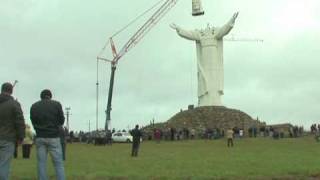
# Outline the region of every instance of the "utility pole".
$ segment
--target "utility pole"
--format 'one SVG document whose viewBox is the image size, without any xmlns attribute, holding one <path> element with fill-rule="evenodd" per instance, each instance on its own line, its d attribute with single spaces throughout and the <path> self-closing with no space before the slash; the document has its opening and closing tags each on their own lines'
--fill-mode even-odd
<svg viewBox="0 0 320 180">
<path fill-rule="evenodd" d="M 15 87 L 15 86 L 18 82 L 18 80 L 15 80 L 13 84 L 13 87 Z"/>
<path fill-rule="evenodd" d="M 96 77 L 96 131 L 98 131 L 98 123 L 99 107 L 99 60 L 97 57 L 96 69 L 97 67 L 96 72 L 97 70 L 96 74 L 97 72 Z"/>
<path fill-rule="evenodd" d="M 90 118 L 89 121 L 89 134 L 91 130 L 90 124 L 91 126 Z"/>
<path fill-rule="evenodd" d="M 15 87 L 18 82 L 18 80 L 15 80 L 13 84 L 13 88 L 15 88 Z M 15 93 L 16 100 L 19 100 L 17 98 L 17 94 Z"/>
<path fill-rule="evenodd" d="M 70 131 L 69 124 L 69 115 L 71 115 L 70 112 L 71 108 L 70 107 L 66 107 L 65 109 L 66 111 L 67 121 L 67 125 L 68 131 Z"/>
</svg>

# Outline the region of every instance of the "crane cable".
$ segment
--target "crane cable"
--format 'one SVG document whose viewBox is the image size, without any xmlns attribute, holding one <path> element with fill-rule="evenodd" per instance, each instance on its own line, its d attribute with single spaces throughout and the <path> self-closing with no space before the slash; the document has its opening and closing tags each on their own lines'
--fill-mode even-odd
<svg viewBox="0 0 320 180">
<path fill-rule="evenodd" d="M 116 36 L 123 31 L 133 24 L 139 19 L 152 10 L 157 6 L 163 1 L 165 0 L 161 0 L 159 1 L 150 8 L 145 11 L 134 19 L 121 29 L 112 35 L 111 38 Z"/>
<path fill-rule="evenodd" d="M 141 14 L 136 17 L 136 18 L 131 21 L 126 25 L 111 36 L 110 38 L 112 38 L 116 36 L 122 32 L 137 21 L 146 14 L 148 13 L 156 7 L 165 0 L 160 0 L 152 6 Z M 99 54 L 98 57 L 100 57 L 106 48 L 110 43 L 110 40 L 107 40 L 107 41 Z"/>
</svg>

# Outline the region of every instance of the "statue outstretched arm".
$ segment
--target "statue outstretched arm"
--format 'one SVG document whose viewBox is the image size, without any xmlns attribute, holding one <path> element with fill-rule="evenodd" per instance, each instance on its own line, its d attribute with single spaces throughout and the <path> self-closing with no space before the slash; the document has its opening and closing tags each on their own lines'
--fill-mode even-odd
<svg viewBox="0 0 320 180">
<path fill-rule="evenodd" d="M 238 17 L 239 12 L 235 12 L 237 13 L 234 13 L 232 17 L 229 21 L 229 22 L 219 29 L 216 36 L 214 37 L 217 39 L 221 39 L 231 31 L 234 26 L 236 18 Z"/>
<path fill-rule="evenodd" d="M 198 33 L 195 31 L 188 31 L 181 28 L 175 24 L 171 24 L 170 27 L 175 30 L 177 30 L 175 31 L 179 34 L 178 35 L 186 39 L 191 40 L 199 41 L 200 40 L 199 33 Z"/>
</svg>

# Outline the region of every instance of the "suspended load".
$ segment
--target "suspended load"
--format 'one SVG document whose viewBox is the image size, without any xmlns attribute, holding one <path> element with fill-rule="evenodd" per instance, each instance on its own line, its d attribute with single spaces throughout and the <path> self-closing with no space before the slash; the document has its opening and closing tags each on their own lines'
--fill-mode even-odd
<svg viewBox="0 0 320 180">
<path fill-rule="evenodd" d="M 192 0 L 192 14 L 193 16 L 197 16 L 204 15 L 204 12 L 202 8 L 201 0 Z"/>
</svg>

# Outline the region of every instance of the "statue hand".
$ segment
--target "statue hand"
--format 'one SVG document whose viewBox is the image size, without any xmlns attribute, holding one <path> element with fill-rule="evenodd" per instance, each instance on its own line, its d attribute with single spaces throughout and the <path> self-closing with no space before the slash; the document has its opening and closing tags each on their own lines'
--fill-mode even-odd
<svg viewBox="0 0 320 180">
<path fill-rule="evenodd" d="M 239 12 L 235 12 L 237 13 L 234 13 L 233 18 L 234 19 L 236 19 L 238 16 Z"/>
<path fill-rule="evenodd" d="M 231 18 L 229 23 L 230 23 L 234 24 L 236 19 L 238 16 L 239 12 L 237 12 L 233 14 L 232 18 Z"/>
<path fill-rule="evenodd" d="M 169 25 L 171 26 L 170 27 L 175 30 L 178 30 L 180 28 L 174 23 L 173 23 Z"/>
</svg>

